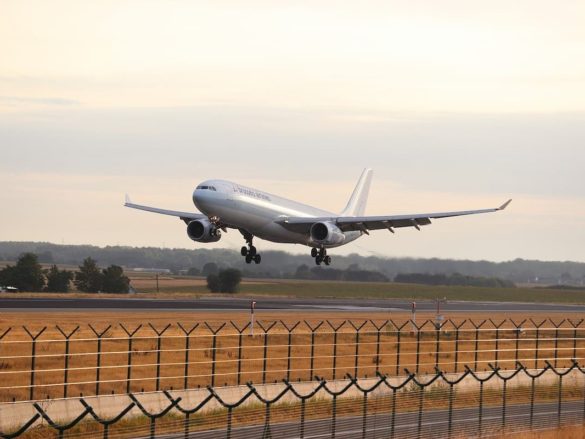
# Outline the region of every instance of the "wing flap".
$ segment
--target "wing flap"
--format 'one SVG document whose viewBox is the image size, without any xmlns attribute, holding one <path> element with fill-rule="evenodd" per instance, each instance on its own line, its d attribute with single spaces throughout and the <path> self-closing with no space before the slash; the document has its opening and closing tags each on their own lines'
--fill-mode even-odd
<svg viewBox="0 0 585 439">
<path fill-rule="evenodd" d="M 462 211 L 444 212 L 404 215 L 370 216 L 308 217 L 292 217 L 284 218 L 278 222 L 286 229 L 300 233 L 307 233 L 312 225 L 317 222 L 333 222 L 343 231 L 351 231 L 388 229 L 408 227 L 414 227 L 419 229 L 419 227 L 431 224 L 431 219 L 436 219 L 494 212 L 505 209 L 512 200 L 509 200 L 498 208 Z"/>
</svg>

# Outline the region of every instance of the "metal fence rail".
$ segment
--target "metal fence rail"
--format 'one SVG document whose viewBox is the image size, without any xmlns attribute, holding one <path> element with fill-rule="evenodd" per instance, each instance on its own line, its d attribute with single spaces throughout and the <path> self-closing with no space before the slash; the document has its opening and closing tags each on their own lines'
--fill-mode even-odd
<svg viewBox="0 0 585 439">
<path fill-rule="evenodd" d="M 437 369 L 433 375 L 421 376 L 407 370 L 399 379 L 380 374 L 366 383 L 350 375 L 341 383 L 319 379 L 310 391 L 299 391 L 300 384 L 284 381 L 277 393 L 267 396 L 265 390 L 248 382 L 246 392 L 239 398 L 228 401 L 214 388 L 208 386 L 206 396 L 196 404 L 188 405 L 182 398 L 164 390 L 168 402 L 155 414 L 142 404 L 138 395 L 129 394 L 128 405 L 114 416 L 103 419 L 86 399 L 80 398 L 79 414 L 73 419 L 62 423 L 51 416 L 41 404 L 33 402 L 34 414 L 18 428 L 11 432 L 0 432 L 2 438 L 17 438 L 34 428 L 43 437 L 75 438 L 79 436 L 90 437 L 223 437 L 228 438 L 326 437 L 347 436 L 366 438 L 377 437 L 403 438 L 479 436 L 496 432 L 518 431 L 583 423 L 585 419 L 585 392 L 583 388 L 585 370 L 575 361 L 569 368 L 556 368 L 548 361 L 543 369 L 535 371 L 520 363 L 512 370 L 505 371 L 492 365 L 488 373 L 478 373 L 467 367 L 464 372 L 452 375 Z M 129 412 L 137 409 L 142 415 L 133 423 L 128 423 Z M 509 384 L 521 376 L 529 384 L 522 386 Z M 42 419 L 45 425 L 32 427 Z M 212 405 L 217 408 L 212 411 L 206 410 Z"/>
<path fill-rule="evenodd" d="M 120 394 L 143 391 L 164 390 L 281 381 L 313 380 L 316 375 L 333 380 L 348 374 L 357 377 L 371 377 L 377 374 L 403 375 L 405 367 L 416 373 L 432 373 L 437 369 L 458 373 L 466 366 L 475 371 L 488 370 L 490 365 L 504 369 L 514 369 L 519 361 L 536 369 L 544 367 L 547 360 L 555 367 L 569 367 L 573 361 L 585 358 L 585 325 L 582 321 L 545 319 L 541 321 L 527 320 L 450 320 L 441 323 L 430 320 L 418 323 L 411 321 L 335 320 L 286 322 L 282 321 L 257 321 L 253 329 L 248 322 L 207 322 L 126 326 L 122 323 L 98 328 L 90 326 L 30 328 L 26 326 L 0 329 L 0 401 L 34 400 L 81 395 Z"/>
</svg>

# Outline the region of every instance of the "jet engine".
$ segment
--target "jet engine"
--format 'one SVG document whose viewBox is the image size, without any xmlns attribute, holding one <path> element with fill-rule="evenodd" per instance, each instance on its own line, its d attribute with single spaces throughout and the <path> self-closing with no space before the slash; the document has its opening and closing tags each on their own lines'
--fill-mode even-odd
<svg viewBox="0 0 585 439">
<path fill-rule="evenodd" d="M 211 242 L 218 242 L 221 238 L 221 231 L 213 224 L 208 220 L 204 219 L 190 221 L 187 227 L 187 233 L 190 239 L 194 240 L 194 241 L 206 243 Z"/>
<path fill-rule="evenodd" d="M 335 245 L 343 243 L 345 239 L 345 236 L 341 230 L 337 226 L 332 223 L 328 222 L 317 222 L 312 225 L 310 230 L 310 234 L 312 241 L 320 244 L 327 245 Z"/>
</svg>

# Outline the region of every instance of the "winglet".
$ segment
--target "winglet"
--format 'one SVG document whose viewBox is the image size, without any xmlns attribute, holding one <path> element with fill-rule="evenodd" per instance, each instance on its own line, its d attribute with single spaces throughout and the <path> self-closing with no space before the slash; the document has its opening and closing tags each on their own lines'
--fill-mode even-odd
<svg viewBox="0 0 585 439">
<path fill-rule="evenodd" d="M 503 210 L 511 203 L 512 199 L 510 199 L 507 201 L 498 208 L 496 209 L 499 210 Z"/>
<path fill-rule="evenodd" d="M 130 198 L 128 194 L 125 194 L 125 205 L 127 204 L 131 204 L 131 202 Z"/>
</svg>

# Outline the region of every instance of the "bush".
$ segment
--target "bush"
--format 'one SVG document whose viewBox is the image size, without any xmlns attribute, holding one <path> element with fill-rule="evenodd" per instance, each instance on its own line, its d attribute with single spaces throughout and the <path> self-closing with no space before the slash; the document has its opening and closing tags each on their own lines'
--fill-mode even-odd
<svg viewBox="0 0 585 439">
<path fill-rule="evenodd" d="M 0 270 L 0 285 L 11 286 L 18 288 L 21 291 L 26 291 L 35 292 L 42 291 L 45 283 L 44 276 L 36 254 L 31 253 L 25 253 L 20 256 L 15 266 L 11 266 L 9 265 L 2 270 Z"/>
<path fill-rule="evenodd" d="M 73 272 L 66 270 L 59 270 L 55 264 L 50 269 L 45 272 L 47 278 L 47 282 L 46 291 L 51 292 L 68 292 L 70 283 L 74 276 Z"/>
<path fill-rule="evenodd" d="M 241 271 L 231 268 L 227 268 L 229 269 L 220 270 L 218 274 L 209 274 L 207 277 L 207 284 L 208 288 L 211 292 L 234 293 L 236 292 L 241 281 L 242 277 Z"/>
<path fill-rule="evenodd" d="M 82 266 L 79 266 L 79 271 L 75 273 L 75 285 L 79 291 L 97 293 L 102 289 L 103 278 L 95 260 L 89 257 L 83 260 Z"/>
<path fill-rule="evenodd" d="M 122 267 L 115 265 L 111 265 L 102 271 L 102 291 L 108 293 L 128 293 L 129 289 L 129 278 L 125 276 Z"/>
</svg>

